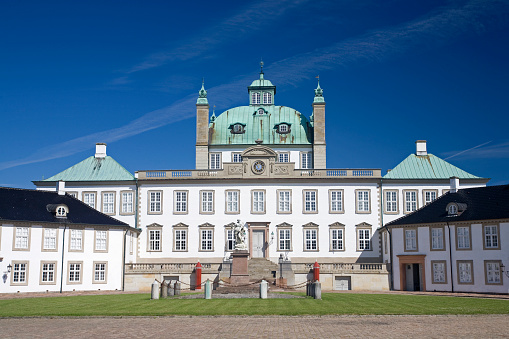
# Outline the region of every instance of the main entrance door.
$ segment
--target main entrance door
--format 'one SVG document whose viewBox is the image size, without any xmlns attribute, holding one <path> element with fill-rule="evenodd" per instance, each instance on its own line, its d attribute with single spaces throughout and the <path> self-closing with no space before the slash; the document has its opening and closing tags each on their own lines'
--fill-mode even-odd
<svg viewBox="0 0 509 339">
<path fill-rule="evenodd" d="M 263 230 L 253 230 L 252 235 L 252 248 L 253 250 L 252 257 L 257 258 L 261 258 L 265 257 L 265 231 Z"/>
</svg>

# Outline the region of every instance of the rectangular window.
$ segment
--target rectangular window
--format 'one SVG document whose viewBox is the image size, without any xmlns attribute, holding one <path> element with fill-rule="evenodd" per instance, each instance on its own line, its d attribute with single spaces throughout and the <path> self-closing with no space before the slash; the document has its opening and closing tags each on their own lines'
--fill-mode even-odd
<svg viewBox="0 0 509 339">
<path fill-rule="evenodd" d="M 26 285 L 28 282 L 28 262 L 13 262 L 12 267 L 12 284 Z"/>
<path fill-rule="evenodd" d="M 107 251 L 107 235 L 108 235 L 106 230 L 96 230 L 95 233 L 95 251 Z"/>
<path fill-rule="evenodd" d="M 301 155 L 301 169 L 311 169 L 313 168 L 312 159 L 312 153 L 310 152 L 302 152 Z"/>
<path fill-rule="evenodd" d="M 288 163 L 290 158 L 290 154 L 287 152 L 279 152 L 278 155 L 278 162 L 283 163 Z"/>
<path fill-rule="evenodd" d="M 128 214 L 133 213 L 133 196 L 134 196 L 133 192 L 122 192 L 121 195 L 122 203 L 121 210 L 122 214 Z"/>
<path fill-rule="evenodd" d="M 405 251 L 417 251 L 418 247 L 417 246 L 417 230 L 415 229 L 405 229 Z"/>
<path fill-rule="evenodd" d="M 304 198 L 304 213 L 317 213 L 317 191 L 305 190 L 304 192 L 303 190 Z"/>
<path fill-rule="evenodd" d="M 29 249 L 29 241 L 30 229 L 27 227 L 16 227 L 15 236 L 14 249 L 27 250 Z"/>
<path fill-rule="evenodd" d="M 444 250 L 444 229 L 442 228 L 432 228 L 430 229 L 431 235 L 431 250 Z"/>
<path fill-rule="evenodd" d="M 49 251 L 56 250 L 57 248 L 57 229 L 52 229 L 46 228 L 45 230 L 44 228 L 43 248 L 44 251 Z"/>
<path fill-rule="evenodd" d="M 161 251 L 161 230 L 159 229 L 149 229 L 148 231 L 148 235 L 149 239 L 148 246 L 149 246 L 148 251 Z"/>
<path fill-rule="evenodd" d="M 425 190 L 423 191 L 424 199 L 424 204 L 426 205 L 436 200 L 437 196 L 437 190 Z"/>
<path fill-rule="evenodd" d="M 472 271 L 473 261 L 457 261 L 458 277 L 458 283 L 461 284 L 473 284 L 473 278 Z"/>
<path fill-rule="evenodd" d="M 214 213 L 214 192 L 212 191 L 200 191 L 200 193 L 201 203 L 200 201 L 201 210 L 200 212 L 204 214 L 210 214 Z"/>
<path fill-rule="evenodd" d="M 264 92 L 263 95 L 263 103 L 266 104 L 272 104 L 272 94 L 267 92 Z"/>
<path fill-rule="evenodd" d="M 213 251 L 213 230 L 209 229 L 202 229 L 200 233 L 201 238 L 200 243 L 200 250 L 203 251 Z"/>
<path fill-rule="evenodd" d="M 83 192 L 83 202 L 90 207 L 95 209 L 96 205 L 96 193 L 94 192 Z"/>
<path fill-rule="evenodd" d="M 370 213 L 370 191 L 368 190 L 356 190 L 356 213 Z"/>
<path fill-rule="evenodd" d="M 149 214 L 158 214 L 162 212 L 162 191 L 150 191 L 148 192 L 149 198 Z"/>
<path fill-rule="evenodd" d="M 225 192 L 226 196 L 226 213 L 228 214 L 239 213 L 239 191 L 227 191 Z"/>
<path fill-rule="evenodd" d="M 486 284 L 502 284 L 502 278 L 500 268 L 500 261 L 485 261 L 485 276 Z"/>
<path fill-rule="evenodd" d="M 68 282 L 71 283 L 80 283 L 81 281 L 81 275 L 82 264 L 80 263 L 69 263 L 69 267 L 68 272 L 69 272 L 68 277 Z"/>
<path fill-rule="evenodd" d="M 174 193 L 175 195 L 174 200 L 175 198 L 174 213 L 177 214 L 182 214 L 187 213 L 187 202 L 188 196 L 187 191 L 175 191 Z"/>
<path fill-rule="evenodd" d="M 499 245 L 498 226 L 496 225 L 489 225 L 487 226 L 483 226 L 484 234 L 484 248 L 487 249 L 500 249 Z"/>
<path fill-rule="evenodd" d="M 291 191 L 287 190 L 277 190 L 278 200 L 278 213 L 291 213 Z"/>
<path fill-rule="evenodd" d="M 405 213 L 409 213 L 417 210 L 417 191 L 404 191 L 405 203 Z"/>
<path fill-rule="evenodd" d="M 460 250 L 469 249 L 471 248 L 470 237 L 470 227 L 456 227 L 457 235 L 457 249 Z"/>
<path fill-rule="evenodd" d="M 398 200 L 397 202 L 398 195 L 398 191 L 385 191 L 385 212 L 388 213 L 393 213 L 397 214 L 398 212 Z"/>
<path fill-rule="evenodd" d="M 241 153 L 232 153 L 232 162 L 236 163 L 240 163 L 242 162 L 242 158 Z"/>
<path fill-rule="evenodd" d="M 367 250 L 371 250 L 371 242 L 370 238 L 371 230 L 369 229 L 359 229 L 357 230 L 358 234 L 358 250 L 361 251 Z"/>
<path fill-rule="evenodd" d="M 210 153 L 209 156 L 209 169 L 212 169 L 217 170 L 221 169 L 221 153 Z"/>
<path fill-rule="evenodd" d="M 317 236 L 318 230 L 316 229 L 306 229 L 304 230 L 305 238 L 305 251 L 316 251 L 318 250 L 317 243 Z"/>
<path fill-rule="evenodd" d="M 256 92 L 254 93 L 252 93 L 252 104 L 255 105 L 260 104 L 261 97 L 260 93 Z"/>
<path fill-rule="evenodd" d="M 174 250 L 177 251 L 186 251 L 187 249 L 187 230 L 183 229 L 178 229 L 174 230 Z"/>
<path fill-rule="evenodd" d="M 70 229 L 70 250 L 73 251 L 81 251 L 83 248 L 83 230 Z"/>
<path fill-rule="evenodd" d="M 431 261 L 432 269 L 432 282 L 435 284 L 446 284 L 447 282 L 446 262 L 444 261 Z"/>
<path fill-rule="evenodd" d="M 278 232 L 278 243 L 279 247 L 278 250 L 281 251 L 291 251 L 291 229 L 279 229 Z"/>
<path fill-rule="evenodd" d="M 331 251 L 343 251 L 344 249 L 344 229 L 332 229 L 330 230 L 331 244 Z"/>
<path fill-rule="evenodd" d="M 340 213 L 344 212 L 343 207 L 343 190 L 329 190 L 329 199 L 330 203 L 329 212 L 332 213 Z"/>
<path fill-rule="evenodd" d="M 105 283 L 106 281 L 106 263 L 94 263 L 94 283 Z"/>
<path fill-rule="evenodd" d="M 102 195 L 102 212 L 106 214 L 115 214 L 115 192 L 103 192 Z"/>
<path fill-rule="evenodd" d="M 226 251 L 233 251 L 235 247 L 235 243 L 234 232 L 232 229 L 227 229 L 226 232 L 226 242 L 225 247 Z"/>
<path fill-rule="evenodd" d="M 265 193 L 264 191 L 252 191 L 252 213 L 265 213 L 265 201 L 264 197 Z"/>
<path fill-rule="evenodd" d="M 55 273 L 56 264 L 53 262 L 42 262 L 41 265 L 41 283 L 44 284 L 50 284 L 55 283 Z"/>
</svg>

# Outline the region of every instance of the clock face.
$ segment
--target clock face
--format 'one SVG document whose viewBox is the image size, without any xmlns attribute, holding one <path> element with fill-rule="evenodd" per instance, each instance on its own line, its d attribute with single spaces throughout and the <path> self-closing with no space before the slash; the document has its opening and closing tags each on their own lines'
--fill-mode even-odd
<svg viewBox="0 0 509 339">
<path fill-rule="evenodd" d="M 263 161 L 257 160 L 259 161 L 254 162 L 253 166 L 253 170 L 256 174 L 260 174 L 264 171 L 265 167 L 265 163 Z"/>
</svg>

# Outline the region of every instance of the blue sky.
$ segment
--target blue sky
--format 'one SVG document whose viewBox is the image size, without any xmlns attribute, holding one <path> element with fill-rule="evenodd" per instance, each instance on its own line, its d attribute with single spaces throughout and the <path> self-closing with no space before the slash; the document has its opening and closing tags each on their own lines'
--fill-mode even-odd
<svg viewBox="0 0 509 339">
<path fill-rule="evenodd" d="M 428 140 L 428 151 L 475 175 L 492 178 L 490 185 L 509 183 L 509 136 L 507 132 L 509 99 L 509 1 L 319 0 L 213 2 L 209 1 L 176 2 L 166 1 L 39 1 L 5 0 L 0 3 L 0 108 L 2 126 L 0 137 L 0 186 L 33 188 L 31 181 L 49 177 L 94 154 L 95 142 L 107 142 L 109 154 L 130 171 L 152 169 L 194 169 L 195 121 L 195 102 L 204 77 L 210 105 L 216 105 L 216 113 L 248 103 L 247 86 L 258 76 L 260 57 L 264 62 L 265 77 L 277 86 L 275 104 L 289 106 L 309 116 L 318 74 L 326 102 L 328 168 L 381 168 L 383 174 L 415 151 L 415 140 Z"/>
</svg>

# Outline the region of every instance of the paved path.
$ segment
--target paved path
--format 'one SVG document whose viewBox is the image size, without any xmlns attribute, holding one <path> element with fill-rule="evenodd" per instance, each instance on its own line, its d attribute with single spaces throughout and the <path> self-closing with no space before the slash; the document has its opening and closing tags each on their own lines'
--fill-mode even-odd
<svg viewBox="0 0 509 339">
<path fill-rule="evenodd" d="M 81 318 L 32 318 L 0 319 L 0 338 L 7 338 L 123 338 L 292 338 L 430 338 L 509 338 L 509 315 L 448 316 L 354 316 L 288 317 L 277 316 L 263 317 L 258 316 L 246 317 L 223 316 L 217 317 L 131 317 L 97 318 L 93 317 Z"/>
</svg>

